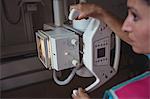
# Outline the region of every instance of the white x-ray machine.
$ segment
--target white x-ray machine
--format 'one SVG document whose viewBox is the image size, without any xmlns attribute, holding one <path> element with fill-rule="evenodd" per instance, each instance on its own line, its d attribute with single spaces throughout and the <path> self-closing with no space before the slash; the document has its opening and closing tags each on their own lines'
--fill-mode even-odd
<svg viewBox="0 0 150 99">
<path fill-rule="evenodd" d="M 86 88 L 84 89 L 88 92 L 90 92 L 107 82 L 109 80 L 117 73 L 120 54 L 120 41 L 118 37 L 116 35 L 115 42 L 115 47 L 114 64 L 112 67 L 110 64 L 111 40 L 111 36 L 112 32 L 110 28 L 104 23 L 98 20 L 93 18 L 90 18 L 87 20 L 84 19 L 84 21 L 88 21 L 86 28 L 84 28 L 85 30 L 81 32 L 75 25 L 72 26 L 62 25 L 61 22 L 56 22 L 61 25 L 59 26 L 47 31 L 39 30 L 36 34 L 37 45 L 38 53 L 39 58 L 46 68 L 49 68 L 49 70 L 53 70 L 53 77 L 55 82 L 60 85 L 64 85 L 70 82 L 75 75 L 76 74 L 77 74 L 84 77 L 93 76 L 96 78 L 96 81 Z M 56 71 L 60 71 L 66 69 L 70 69 L 68 68 L 73 68 L 73 69 L 70 75 L 66 80 L 62 81 L 57 80 Z M 70 13 L 69 17 L 70 19 L 74 19 L 79 14 L 76 10 L 72 10 Z M 58 5 L 59 5 L 61 0 L 54 0 L 55 3 L 58 8 L 53 11 L 58 10 L 60 9 Z M 79 26 L 79 28 L 81 27 L 83 26 Z"/>
</svg>

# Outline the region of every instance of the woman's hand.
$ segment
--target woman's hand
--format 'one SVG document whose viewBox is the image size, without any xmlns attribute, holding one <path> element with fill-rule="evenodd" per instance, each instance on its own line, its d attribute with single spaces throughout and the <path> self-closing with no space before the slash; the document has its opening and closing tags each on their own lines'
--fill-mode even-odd
<svg viewBox="0 0 150 99">
<path fill-rule="evenodd" d="M 94 4 L 85 3 L 81 3 L 79 4 L 78 4 L 70 6 L 70 10 L 73 9 L 77 9 L 75 10 L 79 11 L 80 14 L 77 19 L 80 19 L 78 20 L 85 18 L 92 17 L 96 18 L 100 16 L 102 13 L 102 8 L 101 7 Z"/>
<path fill-rule="evenodd" d="M 86 91 L 81 88 L 78 88 L 76 95 L 72 94 L 72 98 L 75 99 L 90 99 L 90 98 L 87 93 L 84 92 Z"/>
</svg>

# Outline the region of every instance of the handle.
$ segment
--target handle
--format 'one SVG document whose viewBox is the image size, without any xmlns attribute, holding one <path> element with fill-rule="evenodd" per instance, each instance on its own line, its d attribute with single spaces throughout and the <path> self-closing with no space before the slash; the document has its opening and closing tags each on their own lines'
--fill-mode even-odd
<svg viewBox="0 0 150 99">
<path fill-rule="evenodd" d="M 115 70 L 116 71 L 118 71 L 119 64 L 120 56 L 120 50 L 121 42 L 118 36 L 116 34 L 115 36 L 115 40 L 116 38 L 115 43 L 116 43 L 115 50 L 114 62 L 113 67 Z"/>
<path fill-rule="evenodd" d="M 75 10 L 77 9 L 72 9 L 70 13 L 68 18 L 70 19 L 68 20 L 72 20 L 76 19 L 79 15 L 80 14 L 79 11 Z"/>
<path fill-rule="evenodd" d="M 93 87 L 94 89 L 98 84 L 99 86 L 100 80 L 96 75 L 96 79 L 94 83 L 93 83 L 89 86 L 85 88 L 85 91 L 89 93 L 89 92 L 93 91 Z"/>
</svg>

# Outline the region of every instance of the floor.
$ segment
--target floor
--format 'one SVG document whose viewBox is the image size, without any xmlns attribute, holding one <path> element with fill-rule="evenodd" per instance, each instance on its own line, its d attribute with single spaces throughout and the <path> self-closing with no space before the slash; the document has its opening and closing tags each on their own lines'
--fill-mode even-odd
<svg viewBox="0 0 150 99">
<path fill-rule="evenodd" d="M 29 99 L 30 98 L 46 98 L 51 99 L 58 98 L 56 99 L 61 98 L 67 99 L 65 98 L 71 98 L 71 94 L 73 89 L 75 89 L 79 87 L 83 87 L 84 88 L 90 84 L 94 81 L 94 78 L 82 78 L 78 76 L 76 76 L 68 85 L 62 86 L 58 86 L 53 80 L 49 80 L 38 83 L 37 83 L 30 85 L 15 89 L 7 91 L 1 92 L 1 98 L 5 99 L 8 98 L 13 98 L 18 99 L 25 98 Z M 118 84 L 126 80 L 131 78 L 138 74 L 135 74 L 131 75 L 129 70 L 123 70 L 125 71 L 120 71 L 116 76 L 107 83 L 102 86 L 96 90 L 90 93 L 90 97 L 95 98 L 102 98 L 105 91 L 113 86 Z M 141 72 L 142 74 L 142 71 Z"/>
</svg>

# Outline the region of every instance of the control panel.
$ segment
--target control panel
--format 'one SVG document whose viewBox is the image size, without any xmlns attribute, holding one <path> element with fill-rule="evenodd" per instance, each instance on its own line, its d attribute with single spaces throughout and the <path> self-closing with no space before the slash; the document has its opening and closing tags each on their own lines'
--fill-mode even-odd
<svg viewBox="0 0 150 99">
<path fill-rule="evenodd" d="M 95 42 L 94 43 L 94 47 L 93 45 L 94 49 L 93 47 L 94 51 L 94 65 L 96 66 L 100 66 L 98 65 L 102 66 L 105 65 L 109 65 L 109 55 L 106 54 L 109 53 L 110 50 L 109 49 L 110 38 L 109 37 L 105 37 L 105 38 L 99 40 Z"/>
</svg>

